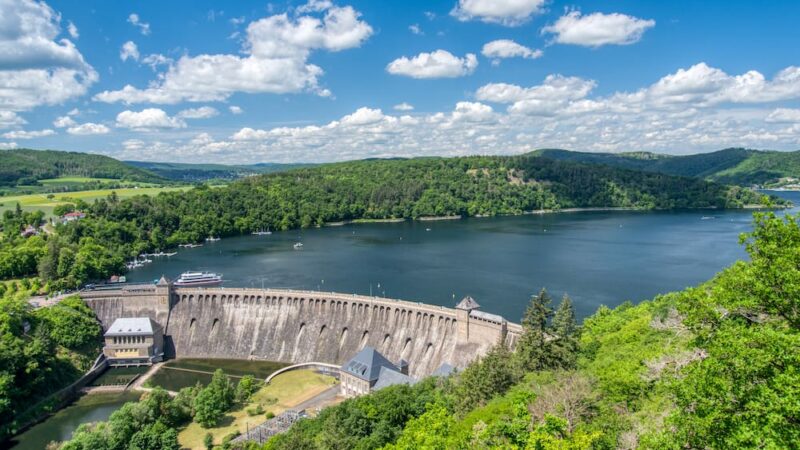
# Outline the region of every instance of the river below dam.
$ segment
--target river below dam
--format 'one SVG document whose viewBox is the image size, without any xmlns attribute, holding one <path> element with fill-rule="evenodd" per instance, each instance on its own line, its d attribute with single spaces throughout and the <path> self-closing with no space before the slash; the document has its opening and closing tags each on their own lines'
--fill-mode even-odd
<svg viewBox="0 0 800 450">
<path fill-rule="evenodd" d="M 270 235 L 233 237 L 194 248 L 181 248 L 176 256 L 155 258 L 155 262 L 129 272 L 128 281 L 150 282 L 164 275 L 173 279 L 188 270 L 205 270 L 221 273 L 228 287 L 265 287 L 331 291 L 372 295 L 450 306 L 467 294 L 475 298 L 485 311 L 502 315 L 512 321 L 519 321 L 531 295 L 545 287 L 556 300 L 566 293 L 572 298 L 580 319 L 591 314 L 601 305 L 613 307 L 627 300 L 636 302 L 703 282 L 731 263 L 747 256 L 738 242 L 739 234 L 751 229 L 753 210 L 693 210 L 689 211 L 590 211 L 456 220 L 367 223 L 279 232 Z M 799 204 L 800 192 L 774 192 Z M 304 244 L 300 250 L 293 247 L 298 241 Z"/>
</svg>

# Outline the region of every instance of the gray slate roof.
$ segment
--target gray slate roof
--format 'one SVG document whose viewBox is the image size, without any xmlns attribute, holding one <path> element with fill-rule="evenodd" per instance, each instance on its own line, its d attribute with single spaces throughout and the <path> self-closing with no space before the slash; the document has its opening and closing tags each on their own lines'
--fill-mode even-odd
<svg viewBox="0 0 800 450">
<path fill-rule="evenodd" d="M 363 348 L 360 352 L 342 366 L 341 370 L 351 374 L 361 379 L 372 382 L 378 379 L 382 368 L 386 367 L 396 371 L 396 366 L 374 348 L 368 346 Z"/>
<path fill-rule="evenodd" d="M 481 311 L 470 311 L 470 316 L 499 323 L 506 321 L 502 316 Z"/>
<path fill-rule="evenodd" d="M 380 370 L 378 379 L 373 388 L 373 390 L 378 390 L 390 386 L 400 384 L 406 384 L 410 385 L 416 383 L 417 380 L 407 375 L 387 367 L 382 367 Z"/>
<path fill-rule="evenodd" d="M 119 318 L 114 321 L 105 334 L 105 336 L 120 336 L 143 335 L 152 335 L 156 327 L 152 321 L 152 320 L 146 317 L 141 317 L 137 318 Z"/>
<path fill-rule="evenodd" d="M 470 296 L 465 296 L 455 307 L 456 309 L 469 310 L 480 308 L 480 305 Z"/>
</svg>

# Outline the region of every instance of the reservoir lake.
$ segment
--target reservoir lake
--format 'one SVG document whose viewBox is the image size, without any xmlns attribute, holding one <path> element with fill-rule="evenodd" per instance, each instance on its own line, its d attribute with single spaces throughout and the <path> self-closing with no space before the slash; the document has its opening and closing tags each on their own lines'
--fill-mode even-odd
<svg viewBox="0 0 800 450">
<path fill-rule="evenodd" d="M 688 211 L 591 211 L 434 221 L 408 221 L 397 223 L 366 223 L 279 232 L 270 235 L 231 237 L 195 248 L 181 248 L 176 256 L 154 258 L 154 262 L 128 273 L 128 282 L 150 282 L 164 275 L 175 280 L 184 271 L 203 270 L 221 273 L 228 287 L 261 287 L 332 291 L 403 299 L 451 307 L 466 294 L 476 299 L 483 309 L 518 323 L 530 297 L 544 287 L 553 295 L 555 304 L 564 293 L 572 298 L 580 319 L 592 314 L 600 305 L 615 306 L 627 300 L 636 302 L 703 282 L 738 259 L 747 257 L 742 246 L 738 244 L 739 235 L 752 229 L 752 210 L 692 210 Z M 799 205 L 800 192 L 773 192 Z M 295 242 L 303 242 L 302 250 L 293 249 Z M 797 207 L 778 214 L 798 212 Z"/>
</svg>

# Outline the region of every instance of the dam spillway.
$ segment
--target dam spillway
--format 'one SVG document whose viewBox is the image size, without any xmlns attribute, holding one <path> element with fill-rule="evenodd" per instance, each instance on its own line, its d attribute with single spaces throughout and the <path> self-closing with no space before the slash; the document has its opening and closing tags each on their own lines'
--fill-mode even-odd
<svg viewBox="0 0 800 450">
<path fill-rule="evenodd" d="M 393 361 L 404 359 L 409 362 L 411 375 L 418 377 L 427 376 L 444 363 L 463 367 L 502 340 L 513 347 L 521 333 L 521 327 L 496 315 L 485 313 L 473 308 L 457 309 L 406 301 L 337 293 L 267 289 L 211 288 L 193 288 L 175 287 L 163 279 L 156 285 L 133 285 L 116 288 L 85 291 L 80 295 L 94 311 L 106 330 L 117 317 L 149 317 L 164 327 L 168 356 L 186 357 L 259 359 L 290 363 L 319 362 L 342 364 L 365 346 L 372 346 Z"/>
</svg>

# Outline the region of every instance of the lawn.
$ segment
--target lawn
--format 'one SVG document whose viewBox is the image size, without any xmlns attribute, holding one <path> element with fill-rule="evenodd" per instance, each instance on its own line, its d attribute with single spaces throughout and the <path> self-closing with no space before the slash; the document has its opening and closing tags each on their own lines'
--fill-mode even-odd
<svg viewBox="0 0 800 450">
<path fill-rule="evenodd" d="M 119 198 L 126 198 L 138 195 L 155 195 L 161 192 L 192 189 L 188 186 L 182 187 L 157 187 L 135 188 L 106 189 L 49 194 L 35 194 L 0 197 L 0 214 L 6 210 L 14 210 L 18 202 L 24 211 L 32 211 L 41 210 L 45 212 L 46 216 L 50 217 L 55 206 L 65 203 L 69 203 L 71 199 L 80 199 L 90 203 L 97 199 L 107 197 L 111 192 L 115 192 Z"/>
<path fill-rule="evenodd" d="M 217 427 L 205 429 L 193 422 L 179 433 L 179 442 L 182 448 L 197 449 L 204 449 L 203 440 L 206 434 L 210 432 L 214 437 L 215 444 L 220 445 L 224 436 L 237 431 L 244 433 L 248 427 L 255 427 L 266 420 L 265 415 L 249 416 L 245 410 L 261 405 L 266 413 L 271 412 L 276 415 L 301 403 L 321 393 L 336 383 L 335 379 L 329 376 L 319 374 L 309 370 L 297 370 L 284 373 L 273 379 L 270 385 L 264 387 L 255 394 L 249 404 L 228 413 Z"/>
</svg>

